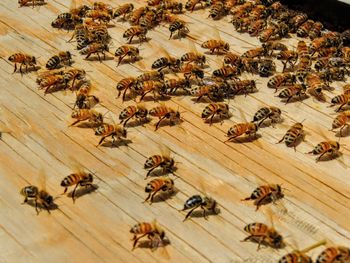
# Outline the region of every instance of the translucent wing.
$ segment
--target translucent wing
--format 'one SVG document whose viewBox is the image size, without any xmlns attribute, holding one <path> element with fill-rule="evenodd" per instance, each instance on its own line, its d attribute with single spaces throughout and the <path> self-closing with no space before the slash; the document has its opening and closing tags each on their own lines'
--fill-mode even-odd
<svg viewBox="0 0 350 263">
<path fill-rule="evenodd" d="M 171 151 L 169 147 L 162 143 L 160 143 L 159 146 L 162 156 L 166 157 L 170 157 L 171 153 Z"/>
<path fill-rule="evenodd" d="M 221 37 L 219 31 L 216 26 L 214 26 L 212 27 L 213 31 L 212 29 L 213 34 L 213 38 L 217 40 L 221 40 Z"/>
<path fill-rule="evenodd" d="M 188 39 L 188 44 L 190 53 L 191 52 L 198 53 L 194 43 L 192 40 Z"/>
<path fill-rule="evenodd" d="M 71 0 L 70 6 L 70 10 L 75 9 L 77 6 L 77 0 Z"/>
<path fill-rule="evenodd" d="M 38 176 L 38 183 L 40 190 L 46 191 L 46 173 L 44 169 L 45 168 L 41 168 L 39 171 Z"/>
</svg>

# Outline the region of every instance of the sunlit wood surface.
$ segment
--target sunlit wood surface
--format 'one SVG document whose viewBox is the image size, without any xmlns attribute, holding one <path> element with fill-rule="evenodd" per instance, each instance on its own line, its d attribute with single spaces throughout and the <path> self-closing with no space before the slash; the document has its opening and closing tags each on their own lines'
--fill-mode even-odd
<svg viewBox="0 0 350 263">
<path fill-rule="evenodd" d="M 116 120 L 121 110 L 134 101 L 122 103 L 116 96 L 115 84 L 123 77 L 140 75 L 143 67 L 149 68 L 154 59 L 161 56 L 158 46 L 163 46 L 172 55 L 180 56 L 188 50 L 188 40 L 170 40 L 167 27 L 161 26 L 149 32 L 150 42 L 141 46 L 142 63 L 126 64 L 117 67 L 112 55 L 102 63 L 84 60 L 75 49 L 75 43 L 66 43 L 72 33 L 51 28 L 51 21 L 61 12 L 68 10 L 71 1 L 50 0 L 47 5 L 34 8 L 28 7 L 18 8 L 17 1 L 3 0 L 0 4 L 0 53 L 0 97 L 2 113 L 2 126 L 7 125 L 11 133 L 4 133 L 0 146 L 0 209 L 0 262 L 159 262 L 165 260 L 164 252 L 138 248 L 132 251 L 130 227 L 140 221 L 152 221 L 155 217 L 164 228 L 171 244 L 166 246 L 171 262 L 276 262 L 280 256 L 292 250 L 291 246 L 279 251 L 268 249 L 256 250 L 257 244 L 240 241 L 247 236 L 242 227 L 251 222 L 270 223 L 263 210 L 256 212 L 251 202 L 240 202 L 262 183 L 280 183 L 286 190 L 284 204 L 288 211 L 284 213 L 276 206 L 271 206 L 275 214 L 275 226 L 286 238 L 288 242 L 302 248 L 327 237 L 334 244 L 349 245 L 350 192 L 347 165 L 350 165 L 349 141 L 347 137 L 341 139 L 343 158 L 316 163 L 314 157 L 304 154 L 325 137 L 333 139 L 335 134 L 328 131 L 335 116 L 332 108 L 311 98 L 305 101 L 284 105 L 266 85 L 267 79 L 245 74 L 244 78 L 257 79 L 259 92 L 246 96 L 238 96 L 229 102 L 233 109 L 231 119 L 209 126 L 199 117 L 206 103 L 195 103 L 188 97 L 174 97 L 165 103 L 182 111 L 184 122 L 179 126 L 165 126 L 154 132 L 154 121 L 142 127 L 128 128 L 130 142 L 128 146 L 95 148 L 99 139 L 92 130 L 68 126 L 75 97 L 69 91 L 44 95 L 35 82 L 37 74 L 12 74 L 13 66 L 6 59 L 15 52 L 25 52 L 36 56 L 41 66 L 58 50 L 69 50 L 75 54 L 75 67 L 84 68 L 96 88 L 94 92 L 103 102 L 95 108 L 103 113 L 109 110 Z M 167 145 L 178 163 L 176 174 L 180 177 L 174 181 L 178 191 L 172 198 L 152 204 L 142 203 L 146 196 L 143 164 L 147 157 L 159 153 L 160 143 Z M 189 24 L 190 34 L 195 40 L 198 51 L 203 51 L 199 45 L 204 41 L 214 36 L 212 25 L 218 27 L 222 39 L 230 42 L 232 50 L 241 53 L 260 44 L 257 39 L 235 32 L 227 17 L 215 22 L 207 18 L 208 10 L 181 15 Z M 266 104 L 283 108 L 284 125 L 260 129 L 261 139 L 250 143 L 225 143 L 227 129 L 244 118 L 251 119 L 256 110 Z M 36 184 L 40 169 L 44 169 L 47 176 L 47 190 L 57 198 L 58 208 L 49 214 L 44 210 L 37 216 L 34 207 L 21 204 L 20 188 L 29 184 Z M 73 171 L 75 162 L 96 175 L 97 190 L 77 199 L 76 203 L 62 193 L 61 180 Z M 208 218 L 194 217 L 183 223 L 185 214 L 180 212 L 186 199 L 192 195 L 204 192 L 216 199 L 220 208 L 220 214 Z M 276 142 L 283 136 L 289 125 L 305 119 L 306 140 L 294 150 Z M 113 38 L 112 53 L 123 42 L 122 32 L 129 27 L 128 23 L 114 22 L 109 30 Z M 209 64 L 208 73 L 220 66 L 221 57 L 208 55 Z M 332 83 L 336 90 L 328 94 L 328 99 L 340 93 L 340 87 L 345 83 Z M 297 38 L 282 41 L 295 47 Z M 313 250 L 310 254 L 315 258 L 324 247 Z M 149 108 L 156 104 L 149 100 L 145 105 Z M 109 1 L 114 7 L 122 2 Z M 144 2 L 137 1 L 136 7 Z"/>
</svg>

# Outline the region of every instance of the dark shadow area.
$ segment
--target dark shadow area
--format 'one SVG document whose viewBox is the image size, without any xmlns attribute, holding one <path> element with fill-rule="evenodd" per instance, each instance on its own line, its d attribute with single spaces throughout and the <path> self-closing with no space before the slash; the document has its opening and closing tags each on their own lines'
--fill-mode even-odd
<svg viewBox="0 0 350 263">
<path fill-rule="evenodd" d="M 173 166 L 171 170 L 166 170 L 162 168 L 161 167 L 157 168 L 150 173 L 146 178 L 145 176 L 145 179 L 155 177 L 166 176 L 164 175 L 174 174 L 177 170 L 178 168 L 174 166 Z"/>
<path fill-rule="evenodd" d="M 132 144 L 132 140 L 126 139 L 121 139 L 117 140 L 113 143 L 112 139 L 111 141 L 103 142 L 100 146 L 112 148 L 119 148 L 121 146 L 128 146 L 131 142 Z"/>
<path fill-rule="evenodd" d="M 169 192 L 165 191 L 167 192 L 161 192 L 163 191 L 158 192 L 154 197 L 152 203 L 156 203 L 163 202 L 169 199 L 170 199 L 178 193 L 180 191 L 177 189 L 172 190 L 174 191 Z M 151 204 L 149 199 L 147 202 Z"/>
<path fill-rule="evenodd" d="M 27 204 L 35 209 L 35 201 L 33 199 L 29 199 L 26 203 L 23 203 L 23 205 Z M 51 206 L 48 207 L 48 209 L 50 212 L 54 210 L 58 209 L 58 205 L 54 203 L 52 203 Z M 38 208 L 39 214 L 42 212 L 47 212 L 46 208 L 43 206 L 39 204 L 38 203 Z M 57 199 L 57 198 L 58 197 L 54 198 Z"/>
<path fill-rule="evenodd" d="M 82 187 L 78 187 L 75 193 L 75 199 L 77 199 L 82 196 L 85 195 L 95 192 L 99 187 L 97 184 L 93 184 L 92 186 Z M 67 193 L 67 196 L 71 198 L 72 196 L 72 192 L 74 191 L 69 191 L 71 192 Z"/>
</svg>

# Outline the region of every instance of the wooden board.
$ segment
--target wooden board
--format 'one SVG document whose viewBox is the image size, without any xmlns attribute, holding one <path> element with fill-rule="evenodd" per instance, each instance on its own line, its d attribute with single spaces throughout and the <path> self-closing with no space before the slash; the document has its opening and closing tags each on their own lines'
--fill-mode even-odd
<svg viewBox="0 0 350 263">
<path fill-rule="evenodd" d="M 309 99 L 303 102 L 284 105 L 266 85 L 267 80 L 250 75 L 244 77 L 258 80 L 259 92 L 246 97 L 239 96 L 229 102 L 234 109 L 232 119 L 209 126 L 199 117 L 206 103 L 194 103 L 190 98 L 174 97 L 166 104 L 183 111 L 184 121 L 180 128 L 164 126 L 155 133 L 153 123 L 128 129 L 131 142 L 128 146 L 95 148 L 98 139 L 90 129 L 68 127 L 74 95 L 59 92 L 46 95 L 37 89 L 35 72 L 26 75 L 12 74 L 13 66 L 6 58 L 15 52 L 24 52 L 37 56 L 41 67 L 58 50 L 71 50 L 76 56 L 74 66 L 85 69 L 96 88 L 95 93 L 103 103 L 95 108 L 102 112 L 108 111 L 116 118 L 124 107 L 133 103 L 116 99 L 116 83 L 124 77 L 140 75 L 142 64 L 116 66 L 116 62 L 111 55 L 102 63 L 84 60 L 75 49 L 74 43 L 66 43 L 72 33 L 51 28 L 51 21 L 61 12 L 68 10 L 71 1 L 49 1 L 48 5 L 33 9 L 29 7 L 18 8 L 17 1 L 4 0 L 0 4 L 1 59 L 0 64 L 0 98 L 3 119 L 6 115 L 9 133 L 4 133 L 0 148 L 0 188 L 0 262 L 158 262 L 166 260 L 160 251 L 152 253 L 148 248 L 132 250 L 130 227 L 137 222 L 157 219 L 164 228 L 171 243 L 167 248 L 171 262 L 274 262 L 292 247 L 277 251 L 270 249 L 256 250 L 256 244 L 240 241 L 246 237 L 243 227 L 250 222 L 269 222 L 265 213 L 256 211 L 252 204 L 239 200 L 250 195 L 256 186 L 262 183 L 279 183 L 288 189 L 284 203 L 289 212 L 284 213 L 276 207 L 272 208 L 280 219 L 275 221 L 276 228 L 284 235 L 289 243 L 297 243 L 300 249 L 326 237 L 335 244 L 349 245 L 350 192 L 347 166 L 336 160 L 316 163 L 314 157 L 304 154 L 324 138 L 323 133 L 329 138 L 334 138 L 334 134 L 328 131 L 334 117 L 328 104 Z M 146 183 L 143 165 L 147 157 L 158 153 L 161 142 L 168 146 L 177 163 L 179 178 L 174 181 L 179 192 L 171 198 L 151 205 L 142 202 L 146 196 L 144 190 Z M 207 18 L 207 10 L 184 14 L 183 18 L 188 21 L 191 35 L 196 39 L 197 49 L 202 51 L 199 45 L 214 36 L 212 26 L 218 27 L 222 39 L 229 42 L 232 50 L 240 54 L 249 49 L 260 45 L 257 39 L 235 32 L 227 18 L 214 22 Z M 245 118 L 250 119 L 258 108 L 267 104 L 283 108 L 284 125 L 261 129 L 262 138 L 252 143 L 224 143 L 228 128 L 243 119 L 238 109 L 243 110 Z M 19 191 L 23 186 L 36 183 L 40 169 L 44 169 L 47 176 L 47 190 L 57 198 L 58 209 L 48 215 L 44 210 L 38 217 L 33 207 L 23 204 Z M 97 191 L 81 197 L 73 204 L 71 199 L 61 195 L 60 181 L 74 170 L 73 159 L 96 176 Z M 189 50 L 187 40 L 169 40 L 169 30 L 161 26 L 149 32 L 150 43 L 142 45 L 143 64 L 148 68 L 157 56 L 160 45 L 173 55 L 180 56 Z M 185 214 L 178 211 L 190 196 L 205 192 L 216 199 L 221 213 L 206 220 L 200 217 L 183 222 Z M 283 136 L 288 126 L 304 119 L 307 132 L 306 142 L 301 144 L 296 151 L 276 142 Z M 114 22 L 109 30 L 113 38 L 112 54 L 123 42 L 122 33 L 129 25 L 125 23 Z M 350 165 L 348 138 L 342 138 L 343 163 Z M 220 66 L 221 57 L 208 55 L 210 71 Z M 327 94 L 329 98 L 340 93 L 343 83 L 334 83 L 335 91 Z M 295 48 L 297 38 L 282 41 Z M 323 248 L 319 248 L 310 253 L 314 258 Z M 149 109 L 155 104 L 149 100 L 146 105 Z M 110 2 L 114 6 L 127 1 Z M 143 1 L 136 1 L 135 6 L 141 5 Z M 1 118 L 2 126 L 7 122 Z"/>
</svg>

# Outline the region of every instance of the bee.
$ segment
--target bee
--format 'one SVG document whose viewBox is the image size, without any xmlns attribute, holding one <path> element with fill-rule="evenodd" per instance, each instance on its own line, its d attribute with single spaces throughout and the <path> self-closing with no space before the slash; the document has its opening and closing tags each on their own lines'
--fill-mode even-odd
<svg viewBox="0 0 350 263">
<path fill-rule="evenodd" d="M 211 103 L 205 107 L 202 112 L 201 117 L 203 119 L 205 119 L 205 123 L 210 117 L 209 122 L 210 126 L 211 125 L 215 116 L 218 115 L 220 119 L 225 118 L 223 117 L 229 118 L 230 116 L 229 109 L 229 105 L 225 103 Z"/>
<path fill-rule="evenodd" d="M 137 37 L 138 37 L 140 42 L 145 41 L 147 41 L 146 35 L 147 33 L 147 28 L 139 26 L 132 26 L 123 33 L 123 38 L 126 38 L 128 41 L 128 43 L 131 43 L 133 38 L 136 36 Z"/>
<path fill-rule="evenodd" d="M 274 26 L 269 26 L 269 27 L 263 30 L 260 34 L 258 38 L 260 42 L 264 43 L 270 40 L 277 30 L 278 29 Z"/>
<path fill-rule="evenodd" d="M 148 114 L 148 111 L 143 104 L 139 104 L 135 106 L 133 105 L 127 107 L 122 110 L 119 116 L 120 124 L 123 124 L 124 128 L 126 126 L 128 121 L 132 118 L 134 117 L 138 120 L 141 121 L 146 119 Z"/>
<path fill-rule="evenodd" d="M 283 256 L 278 262 L 279 263 L 309 263 L 313 262 L 311 258 L 307 255 L 305 254 L 309 251 L 315 248 L 326 244 L 326 242 L 327 241 L 323 240 L 309 247 L 302 250 L 294 250 L 294 251 Z"/>
<path fill-rule="evenodd" d="M 349 94 L 350 92 L 350 84 L 345 84 L 347 85 L 344 85 L 342 89 L 343 89 L 343 93 L 345 94 Z"/>
<path fill-rule="evenodd" d="M 277 184 L 270 184 L 266 185 L 262 185 L 256 188 L 249 197 L 246 198 L 241 200 L 242 201 L 254 200 L 254 204 L 256 207 L 256 211 L 258 210 L 261 205 L 263 205 L 268 204 L 272 202 L 274 203 L 278 200 L 283 198 L 284 196 L 281 185 Z"/>
<path fill-rule="evenodd" d="M 22 70 L 22 66 L 24 65 L 27 73 L 28 71 L 28 66 L 30 66 L 34 68 L 35 70 L 36 64 L 36 58 L 33 56 L 22 53 L 16 53 L 12 55 L 7 59 L 11 62 L 15 64 L 13 73 L 15 73 L 17 69 L 17 63 L 20 63 L 20 73 L 23 74 Z"/>
<path fill-rule="evenodd" d="M 340 104 L 339 108 L 335 111 L 338 112 L 346 105 L 349 105 L 350 94 L 341 94 L 336 96 L 331 99 L 331 105 L 328 107 L 334 107 L 332 106 L 338 105 Z"/>
<path fill-rule="evenodd" d="M 149 200 L 150 198 L 150 202 L 152 205 L 154 198 L 154 197 L 159 191 L 166 192 L 170 193 L 174 191 L 174 182 L 173 180 L 169 178 L 162 177 L 160 178 L 154 179 L 152 180 L 148 183 L 147 184 L 145 188 L 145 192 L 149 194 L 145 200 L 143 201 L 145 202 Z"/>
<path fill-rule="evenodd" d="M 320 142 L 320 143 L 316 145 L 312 151 L 308 152 L 308 154 L 319 155 L 321 155 L 320 156 L 316 158 L 316 162 L 320 161 L 322 157 L 326 154 L 328 154 L 333 157 L 333 156 L 338 154 L 339 153 L 340 145 L 338 142 L 334 141 L 323 141 L 325 142 Z"/>
<path fill-rule="evenodd" d="M 94 187 L 92 183 L 93 183 L 93 175 L 90 173 L 89 173 L 82 171 L 78 171 L 78 172 L 70 174 L 62 180 L 60 185 L 65 188 L 63 193 L 61 194 L 65 194 L 67 191 L 69 186 L 71 186 L 75 185 L 71 196 L 74 204 L 75 200 L 75 194 L 78 186 L 83 187 Z"/>
<path fill-rule="evenodd" d="M 180 66 L 180 72 L 184 74 L 185 79 L 188 80 L 193 76 L 197 79 L 203 79 L 204 77 L 204 71 L 199 66 L 187 63 L 188 64 L 182 64 L 184 65 Z"/>
<path fill-rule="evenodd" d="M 112 16 L 109 11 L 103 10 L 89 10 L 85 13 L 85 17 L 90 18 L 93 20 L 96 20 L 102 23 L 108 24 L 110 21 L 112 17 Z"/>
<path fill-rule="evenodd" d="M 195 64 L 203 66 L 206 62 L 206 56 L 204 54 L 197 52 L 189 52 L 187 53 L 186 53 L 180 58 L 181 62 L 185 62 L 190 63 L 194 62 Z"/>
<path fill-rule="evenodd" d="M 347 262 L 350 258 L 350 249 L 346 247 L 340 246 L 336 246 L 332 247 L 329 247 L 321 252 L 321 254 L 317 257 L 316 262 L 317 263 L 324 263 L 343 262 Z"/>
<path fill-rule="evenodd" d="M 191 85 L 188 79 L 166 79 L 164 83 L 164 87 L 168 95 L 169 93 L 174 94 L 175 94 L 179 88 L 182 88 L 186 93 L 187 91 L 187 89 L 190 88 Z"/>
<path fill-rule="evenodd" d="M 230 138 L 225 141 L 231 141 L 244 134 L 248 136 L 249 139 L 252 136 L 254 136 L 254 138 L 257 138 L 258 125 L 253 122 L 246 122 L 242 123 L 239 123 L 235 124 L 230 128 L 229 129 L 226 136 Z"/>
<path fill-rule="evenodd" d="M 236 81 L 229 85 L 229 88 L 231 92 L 235 95 L 240 94 L 245 94 L 245 97 L 248 93 L 252 93 L 257 91 L 256 84 L 257 83 L 253 80 L 242 80 L 240 81 Z"/>
<path fill-rule="evenodd" d="M 311 40 L 315 40 L 314 39 L 319 37 L 321 35 L 321 31 L 323 28 L 323 27 L 322 23 L 318 22 L 315 22 L 309 32 L 308 36 L 309 36 Z"/>
<path fill-rule="evenodd" d="M 274 50 L 283 51 L 289 50 L 288 49 L 288 47 L 284 44 L 278 41 L 275 41 L 271 40 L 262 44 L 262 48 L 265 49 L 265 54 L 269 56 L 272 56 Z M 268 51 L 271 51 L 269 54 Z"/>
<path fill-rule="evenodd" d="M 149 80 L 150 81 L 138 82 L 135 86 L 135 90 L 142 93 L 140 100 L 141 102 L 143 99 L 148 93 L 153 92 L 153 96 L 155 101 L 156 99 L 155 95 L 156 91 L 159 95 L 163 96 L 165 93 L 164 85 L 163 83 L 159 81 Z"/>
<path fill-rule="evenodd" d="M 299 139 L 299 138 L 304 139 L 305 134 L 303 128 L 303 124 L 301 123 L 296 123 L 288 129 L 286 133 L 280 141 L 277 142 L 280 143 L 284 141 L 287 147 L 289 147 L 293 146 L 295 151 L 296 149 L 296 144 Z"/>
<path fill-rule="evenodd" d="M 151 223 L 143 222 L 135 225 L 130 229 L 130 233 L 134 234 L 133 241 L 133 246 L 132 250 L 134 250 L 139 240 L 145 236 L 149 238 L 151 242 L 151 246 L 152 250 L 155 249 L 163 244 L 165 237 L 165 233 L 156 220 L 155 220 Z"/>
<path fill-rule="evenodd" d="M 207 17 L 213 18 L 211 19 L 217 20 L 221 18 L 221 16 L 225 14 L 225 7 L 223 2 L 222 2 L 219 1 L 212 5 L 209 11 L 209 16 Z"/>
<path fill-rule="evenodd" d="M 327 88 L 326 87 L 325 83 L 323 83 L 319 76 L 315 74 L 308 74 L 306 77 L 306 82 L 308 86 L 308 90 L 307 90 L 310 95 L 315 96 L 318 100 L 322 101 L 326 101 L 326 99 L 324 94 L 322 91 Z"/>
<path fill-rule="evenodd" d="M 294 84 L 296 81 L 296 76 L 290 73 L 281 73 L 283 74 L 278 74 L 269 79 L 269 80 L 266 87 L 274 89 L 277 91 L 280 86 L 288 84 Z"/>
<path fill-rule="evenodd" d="M 136 78 L 137 81 L 140 82 L 151 80 L 162 81 L 164 80 L 164 73 L 160 71 L 153 70 L 151 71 L 144 71 L 144 73 L 143 73 Z"/>
<path fill-rule="evenodd" d="M 296 53 L 297 51 L 298 57 L 300 57 L 309 56 L 308 49 L 308 48 L 305 41 L 298 41 L 297 48 Z"/>
<path fill-rule="evenodd" d="M 139 23 L 139 25 L 144 28 L 148 28 L 149 29 L 154 27 L 154 26 L 157 22 L 157 15 L 155 10 L 149 10 L 140 18 Z"/>
<path fill-rule="evenodd" d="M 292 99 L 296 97 L 299 97 L 299 100 L 302 100 L 303 97 L 306 96 L 305 90 L 306 92 L 306 86 L 303 84 L 295 84 L 291 86 L 288 86 L 281 91 L 278 95 L 279 98 L 286 99 L 286 104 Z"/>
<path fill-rule="evenodd" d="M 345 81 L 345 71 L 343 68 L 333 67 L 328 67 L 330 68 L 326 68 L 321 72 L 319 74 L 320 78 L 327 82 L 328 83 L 327 86 L 330 82 L 335 81 Z"/>
<path fill-rule="evenodd" d="M 238 67 L 240 66 L 242 62 L 241 61 L 241 57 L 237 54 L 231 52 L 227 52 L 224 57 L 223 59 L 224 63 L 224 64 Z"/>
<path fill-rule="evenodd" d="M 202 8 L 203 8 L 203 0 L 187 0 L 187 2 L 185 4 L 185 8 L 188 12 L 189 11 L 193 12 L 197 4 L 200 3 Z"/>
<path fill-rule="evenodd" d="M 64 52 L 59 52 L 58 55 L 56 55 L 50 58 L 46 64 L 46 68 L 50 70 L 55 69 L 60 67 L 61 63 L 65 63 L 69 65 L 71 65 L 71 61 L 72 57 L 70 52 L 68 51 Z"/>
<path fill-rule="evenodd" d="M 326 47 L 327 43 L 327 38 L 325 36 L 321 36 L 321 37 L 316 38 L 312 40 L 311 44 L 309 46 L 309 53 L 311 56 L 322 48 Z"/>
<path fill-rule="evenodd" d="M 258 47 L 260 48 L 251 49 L 242 54 L 241 58 L 257 58 L 255 57 L 261 58 L 259 57 L 267 55 L 266 53 L 266 49 L 262 48 L 264 47 Z"/>
<path fill-rule="evenodd" d="M 74 90 L 75 88 L 75 86 L 74 85 L 76 80 L 82 80 L 86 75 L 86 74 L 85 70 L 74 68 L 64 71 L 63 75 L 66 86 L 66 88 L 68 84 L 71 80 L 71 89 Z"/>
<path fill-rule="evenodd" d="M 300 82 L 304 82 L 305 78 L 306 77 L 307 77 L 309 71 L 311 70 L 311 66 L 312 62 L 309 55 L 305 56 L 300 57 L 299 62 L 296 66 L 296 77 Z"/>
<path fill-rule="evenodd" d="M 96 43 L 108 45 L 111 41 L 111 37 L 108 32 L 107 26 L 102 24 L 103 25 L 95 25 L 89 28 L 88 35 L 89 44 L 90 43 Z"/>
<path fill-rule="evenodd" d="M 217 203 L 213 198 L 206 196 L 201 197 L 200 195 L 194 195 L 187 199 L 182 210 L 183 211 L 190 209 L 191 209 L 186 215 L 184 221 L 194 212 L 194 210 L 200 207 L 202 209 L 204 218 L 207 219 L 207 213 L 209 212 L 213 213 L 217 213 L 217 208 L 218 204 Z"/>
<path fill-rule="evenodd" d="M 331 132 L 332 131 L 335 129 L 341 128 L 339 132 L 341 137 L 342 135 L 342 131 L 345 127 L 349 126 L 348 122 L 350 121 L 350 111 L 348 110 L 349 111 L 345 111 L 336 116 L 334 120 L 333 120 Z"/>
<path fill-rule="evenodd" d="M 134 25 L 138 24 L 140 19 L 149 9 L 148 7 L 140 7 L 140 8 L 133 10 L 130 15 L 129 19 L 130 23 Z"/>
<path fill-rule="evenodd" d="M 125 4 L 124 4 L 120 6 L 115 10 L 114 14 L 114 18 L 116 18 L 122 16 L 123 16 L 123 19 L 125 19 L 126 15 L 130 14 L 133 10 L 134 9 L 134 5 L 131 3 L 127 3 Z"/>
<path fill-rule="evenodd" d="M 131 46 L 127 45 L 121 45 L 115 52 L 115 56 L 118 57 L 118 62 L 117 66 L 119 66 L 123 59 L 127 56 L 131 57 L 130 58 L 130 60 L 135 61 L 139 56 L 139 49 L 136 47 Z"/>
<path fill-rule="evenodd" d="M 50 75 L 48 76 L 43 78 L 40 83 L 39 86 L 40 89 L 45 89 L 43 94 L 47 94 L 49 90 L 50 89 L 54 87 L 56 88 L 54 89 L 64 86 L 65 82 L 64 76 L 60 75 Z"/>
<path fill-rule="evenodd" d="M 285 51 L 281 51 L 278 55 L 277 53 L 277 58 L 278 60 L 282 60 L 283 65 L 283 69 L 282 72 L 284 72 L 286 68 L 288 62 L 291 68 L 292 67 L 295 65 L 295 64 L 298 58 L 298 53 L 294 51 L 287 50 Z"/>
<path fill-rule="evenodd" d="M 258 72 L 259 72 L 259 76 L 264 77 L 268 77 L 274 73 L 276 69 L 276 66 L 272 59 L 263 59 L 259 61 Z"/>
<path fill-rule="evenodd" d="M 244 231 L 245 231 L 250 235 L 243 240 L 243 241 L 247 241 L 251 240 L 257 242 L 258 244 L 258 251 L 260 248 L 261 244 L 264 244 L 277 249 L 284 247 L 284 243 L 282 235 L 278 232 L 272 227 L 270 227 L 262 223 L 250 223 L 244 227 Z"/>
<path fill-rule="evenodd" d="M 161 149 L 162 154 L 160 155 L 154 155 L 146 159 L 144 166 L 144 169 L 148 170 L 145 180 L 152 173 L 154 169 L 158 168 L 162 168 L 162 173 L 168 172 L 172 173 L 175 167 L 175 163 L 174 159 L 170 156 L 170 149 L 164 146 Z"/>
<path fill-rule="evenodd" d="M 126 94 L 127 90 L 131 89 L 132 86 L 135 85 L 136 81 L 137 80 L 133 77 L 127 77 L 122 79 L 117 83 L 116 88 L 118 91 L 118 98 L 120 97 L 122 90 L 123 92 L 122 100 L 124 103 L 126 96 Z"/>
<path fill-rule="evenodd" d="M 300 37 L 306 37 L 308 36 L 310 31 L 313 27 L 315 23 L 313 20 L 308 20 L 306 21 L 298 27 L 297 31 L 296 32 L 297 36 Z"/>
<path fill-rule="evenodd" d="M 40 188 L 36 186 L 31 185 L 23 187 L 20 191 L 20 194 L 25 197 L 25 198 L 22 204 L 27 203 L 30 199 L 34 199 L 35 207 L 38 216 L 39 212 L 39 207 L 40 209 L 43 207 L 47 210 L 50 215 L 50 208 L 52 208 L 54 204 L 54 199 L 46 190 L 46 180 L 45 175 L 42 170 L 39 172 Z"/>
<path fill-rule="evenodd" d="M 244 71 L 249 73 L 254 74 L 258 73 L 259 65 L 259 61 L 258 59 L 246 58 L 241 58 L 241 63 L 240 68 L 239 66 L 240 71 L 244 72 Z"/>
<path fill-rule="evenodd" d="M 111 136 L 112 138 L 112 145 L 116 144 L 115 143 L 115 138 L 116 136 L 119 141 L 121 138 L 125 138 L 127 137 L 127 133 L 126 129 L 118 125 L 104 123 L 94 129 L 95 135 L 99 136 L 103 136 L 102 137 L 96 147 L 98 147 L 107 137 Z"/>
<path fill-rule="evenodd" d="M 248 32 L 250 35 L 251 36 L 256 36 L 258 35 L 266 28 L 267 24 L 265 20 L 263 19 L 259 19 L 254 21 L 250 21 L 252 22 L 248 25 Z"/>
<path fill-rule="evenodd" d="M 88 120 L 89 123 L 93 125 L 101 125 L 103 122 L 103 115 L 100 113 L 94 110 L 88 109 L 76 109 L 72 112 L 71 116 L 73 119 L 77 119 L 71 124 L 68 126 L 73 126 L 78 123 L 84 121 Z"/>
<path fill-rule="evenodd" d="M 109 48 L 107 44 L 99 43 L 92 43 L 85 47 L 86 48 L 81 49 L 79 53 L 83 55 L 86 55 L 85 59 L 87 59 L 93 54 L 97 54 L 99 61 L 102 62 L 101 60 L 100 53 L 102 53 L 104 57 L 104 59 L 106 58 L 105 55 L 105 51 L 108 52 L 109 52 Z"/>
<path fill-rule="evenodd" d="M 290 19 L 289 24 L 291 26 L 292 32 L 296 32 L 294 31 L 298 29 L 297 28 L 301 26 L 304 22 L 306 22 L 308 18 L 306 14 L 302 13 L 301 13 L 299 14 L 298 14 L 294 16 Z"/>
<path fill-rule="evenodd" d="M 148 6 L 157 6 L 161 4 L 162 0 L 148 0 L 147 3 Z"/>
<path fill-rule="evenodd" d="M 270 119 L 272 123 L 275 122 L 281 118 L 281 113 L 282 113 L 280 109 L 276 107 L 272 106 L 267 106 L 269 107 L 263 107 L 258 110 L 254 115 L 253 120 L 253 122 L 259 122 L 258 125 L 259 128 L 268 117 Z"/>
<path fill-rule="evenodd" d="M 91 90 L 92 88 L 91 83 L 90 81 L 82 80 L 79 84 L 79 88 L 76 95 L 76 100 L 73 109 L 74 109 L 76 105 L 79 109 L 90 109 L 94 106 L 99 103 L 99 98 L 93 95 L 90 95 Z"/>
<path fill-rule="evenodd" d="M 170 124 L 174 124 L 175 122 L 176 121 L 181 119 L 180 114 L 180 112 L 173 109 L 163 104 L 160 104 L 160 105 L 153 108 L 149 110 L 149 115 L 160 118 L 156 124 L 155 129 L 156 130 L 158 129 L 160 124 L 164 119 L 168 119 L 170 122 Z"/>
<path fill-rule="evenodd" d="M 156 69 L 159 71 L 167 67 L 170 69 L 179 69 L 181 63 L 180 59 L 178 59 L 169 55 L 167 55 L 167 56 L 159 58 L 152 63 L 152 69 Z"/>
<path fill-rule="evenodd" d="M 61 13 L 51 24 L 51 26 L 55 28 L 62 29 L 70 30 L 74 29 L 77 24 L 81 24 L 83 21 L 79 16 L 70 14 L 71 13 Z"/>
<path fill-rule="evenodd" d="M 45 0 L 18 0 L 19 7 L 26 6 L 29 4 L 32 4 L 33 9 L 37 4 L 37 6 L 44 5 L 46 4 Z"/>
<path fill-rule="evenodd" d="M 177 19 L 169 25 L 170 36 L 169 39 L 171 39 L 171 38 L 176 31 L 177 31 L 178 39 L 184 33 L 188 33 L 189 31 L 188 27 L 186 26 L 186 22 L 182 20 L 178 19 Z"/>
<path fill-rule="evenodd" d="M 202 48 L 209 49 L 212 54 L 216 51 L 218 53 L 225 53 L 229 51 L 230 49 L 229 43 L 226 42 L 222 40 L 214 39 L 210 39 L 212 40 L 208 40 L 202 43 L 201 46 Z"/>
<path fill-rule="evenodd" d="M 161 8 L 165 10 L 169 10 L 173 13 L 182 13 L 183 5 L 181 2 L 177 2 L 173 0 L 163 0 L 161 3 Z"/>
<path fill-rule="evenodd" d="M 74 29 L 74 32 L 70 40 L 67 41 L 69 42 L 75 37 L 77 44 L 77 50 L 80 50 L 87 46 L 89 43 L 88 35 L 88 31 L 86 25 L 82 24 L 77 24 Z"/>
<path fill-rule="evenodd" d="M 218 100 L 223 97 L 224 94 L 223 93 L 219 86 L 215 85 L 205 85 L 203 86 L 199 86 L 195 87 L 190 90 L 190 94 L 195 96 L 197 97 L 196 102 L 199 102 L 201 98 L 202 98 L 205 96 L 209 98 L 209 99 L 213 101 Z"/>
<path fill-rule="evenodd" d="M 240 73 L 239 69 L 238 68 L 233 66 L 229 66 L 227 65 L 213 71 L 212 75 L 214 76 L 212 77 L 217 77 L 225 79 L 230 78 L 236 78 Z"/>
</svg>

